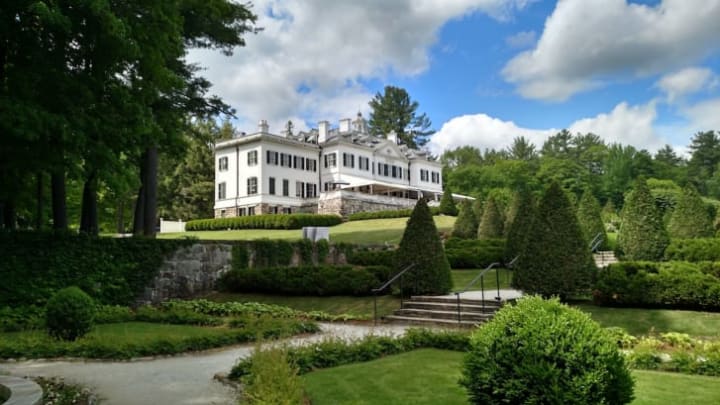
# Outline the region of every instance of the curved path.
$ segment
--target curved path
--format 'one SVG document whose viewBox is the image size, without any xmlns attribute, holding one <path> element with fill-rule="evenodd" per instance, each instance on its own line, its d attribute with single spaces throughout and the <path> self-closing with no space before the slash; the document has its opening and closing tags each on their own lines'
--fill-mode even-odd
<svg viewBox="0 0 720 405">
<path fill-rule="evenodd" d="M 249 356 L 253 349 L 253 344 L 248 344 L 198 353 L 153 359 L 142 359 L 118 362 L 110 361 L 57 361 L 35 360 L 12 363 L 0 363 L 0 373 L 8 373 L 18 376 L 30 376 L 61 377 L 68 381 L 89 387 L 101 398 L 103 404 L 118 405 L 150 404 L 154 405 L 173 404 L 233 404 L 237 402 L 236 394 L 233 389 L 214 380 L 213 376 L 217 373 L 228 373 L 238 358 Z M 406 327 L 402 325 L 384 325 L 376 327 L 340 324 L 321 324 L 322 332 L 308 337 L 289 339 L 289 344 L 301 344 L 320 340 L 331 335 L 348 339 L 358 338 L 370 334 L 394 335 L 403 333 Z"/>
</svg>

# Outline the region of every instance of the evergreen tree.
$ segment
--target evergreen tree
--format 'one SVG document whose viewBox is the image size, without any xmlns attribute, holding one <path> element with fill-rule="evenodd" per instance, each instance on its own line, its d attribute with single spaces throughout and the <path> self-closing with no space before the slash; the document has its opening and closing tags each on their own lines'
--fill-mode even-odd
<svg viewBox="0 0 720 405">
<path fill-rule="evenodd" d="M 672 238 L 693 238 L 712 237 L 714 232 L 712 220 L 699 194 L 695 188 L 689 185 L 684 191 L 679 199 L 671 217 L 668 227 L 668 232 Z"/>
<path fill-rule="evenodd" d="M 405 89 L 392 86 L 386 86 L 382 95 L 379 91 L 369 103 L 372 110 L 370 116 L 369 125 L 371 134 L 384 137 L 393 130 L 400 140 L 411 148 L 417 148 L 424 145 L 435 131 L 431 129 L 432 123 L 425 113 L 417 115 L 418 102 L 412 100 Z"/>
<path fill-rule="evenodd" d="M 454 237 L 465 239 L 476 239 L 478 228 L 478 221 L 474 213 L 470 200 L 463 200 L 460 205 L 460 211 L 453 228 L 452 235 Z"/>
<path fill-rule="evenodd" d="M 646 260 L 653 261 L 660 260 L 663 256 L 664 252 L 670 241 L 662 219 L 662 216 L 647 186 L 645 179 L 641 177 L 636 181 L 635 186 L 626 196 L 624 207 L 621 214 L 621 223 L 617 243 L 619 252 L 628 260 Z"/>
<path fill-rule="evenodd" d="M 415 264 L 414 268 L 404 275 L 404 293 L 417 294 L 444 294 L 450 291 L 452 285 L 450 267 L 434 221 L 425 199 L 419 199 L 409 219 L 396 255 L 396 266 L 398 271 L 404 269 L 411 264 Z"/>
<path fill-rule="evenodd" d="M 479 222 L 483 216 L 484 208 L 483 200 L 481 198 L 477 197 L 474 201 L 472 205 L 472 208 L 476 218 L 479 224 Z"/>
<path fill-rule="evenodd" d="M 598 249 L 602 250 L 608 249 L 608 240 L 603 221 L 601 217 L 601 209 L 599 203 L 595 198 L 590 190 L 586 190 L 581 197 L 577 211 L 577 217 L 586 242 L 590 243 L 596 235 L 601 234 L 602 242 Z"/>
<path fill-rule="evenodd" d="M 479 226 L 477 235 L 478 239 L 489 239 L 502 238 L 503 234 L 503 222 L 495 200 L 493 197 L 489 197 L 485 205 L 483 215 Z"/>
<path fill-rule="evenodd" d="M 535 203 L 532 195 L 528 190 L 523 190 L 516 193 L 508 216 L 509 222 L 506 222 L 506 234 L 505 259 L 510 262 L 525 249 L 528 235 L 535 211 Z"/>
<path fill-rule="evenodd" d="M 454 216 L 458 216 L 458 209 L 453 199 L 452 195 L 452 191 L 450 187 L 446 185 L 444 188 L 444 192 L 440 202 L 439 210 L 441 214 L 445 215 Z"/>
<path fill-rule="evenodd" d="M 589 287 L 595 267 L 591 255 L 572 207 L 565 193 L 557 182 L 553 182 L 546 191 L 540 201 L 529 231 L 525 249 L 521 252 L 515 268 L 513 282 L 514 286 L 528 293 L 546 296 L 557 295 L 563 298 Z"/>
</svg>

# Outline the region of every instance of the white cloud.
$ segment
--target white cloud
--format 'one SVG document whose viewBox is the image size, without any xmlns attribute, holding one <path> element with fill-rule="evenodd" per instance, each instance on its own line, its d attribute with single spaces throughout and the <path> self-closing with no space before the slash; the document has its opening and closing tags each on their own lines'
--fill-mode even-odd
<svg viewBox="0 0 720 405">
<path fill-rule="evenodd" d="M 439 154 L 444 151 L 466 145 L 474 146 L 483 150 L 487 148 L 502 149 L 509 147 L 515 137 L 522 136 L 527 138 L 539 148 L 548 137 L 558 132 L 558 129 L 534 129 L 518 127 L 514 122 L 491 117 L 485 114 L 458 116 L 443 124 L 442 128 L 432 137 L 429 146 L 432 153 Z M 594 117 L 577 120 L 567 127 L 571 133 L 586 133 L 591 132 L 601 137 L 608 143 L 619 143 L 653 151 L 663 146 L 665 142 L 656 132 L 653 125 L 657 116 L 654 100 L 645 105 L 630 106 L 625 102 L 619 103 L 610 113 L 601 113 Z"/>
<path fill-rule="evenodd" d="M 685 116 L 689 121 L 688 127 L 685 131 L 690 134 L 700 131 L 715 130 L 720 132 L 720 98 L 715 98 L 706 100 L 685 108 L 681 110 L 681 114 Z"/>
<path fill-rule="evenodd" d="M 691 1 L 683 0 L 663 0 L 656 6 L 630 4 L 625 0 L 563 0 L 558 2 L 553 14 L 546 20 L 544 30 L 535 48 L 521 53 L 508 62 L 502 72 L 506 80 L 517 85 L 519 91 L 524 97 L 545 100 L 562 101 L 577 93 L 602 85 L 605 81 L 627 73 L 640 76 L 667 72 L 700 60 L 720 47 L 720 0 Z"/>
<path fill-rule="evenodd" d="M 706 68 L 699 68 L 694 67 L 683 69 L 679 71 L 668 74 L 662 77 L 656 84 L 662 91 L 666 93 L 669 102 L 673 102 L 687 95 L 695 93 L 705 88 L 710 88 L 717 85 L 717 80 L 711 70 Z"/>
<path fill-rule="evenodd" d="M 526 48 L 532 46 L 536 43 L 537 35 L 535 31 L 522 31 L 515 34 L 505 38 L 506 44 L 512 48 Z"/>
<path fill-rule="evenodd" d="M 213 91 L 238 110 L 241 125 L 254 125 L 260 119 L 267 119 L 271 125 L 286 122 L 290 116 L 315 122 L 321 119 L 334 120 L 355 114 L 358 109 L 367 114 L 371 94 L 358 83 L 362 79 L 382 79 L 390 73 L 406 76 L 416 75 L 427 69 L 429 64 L 429 48 L 436 42 L 439 29 L 448 21 L 475 12 L 482 12 L 500 20 L 508 19 L 515 10 L 522 9 L 535 0 L 432 0 L 304 1 L 260 0 L 254 3 L 253 11 L 259 15 L 258 26 L 265 28 L 260 34 L 247 36 L 247 46 L 236 50 L 235 55 L 229 58 L 206 50 L 192 50 L 187 58 L 209 68 L 204 74 L 214 83 Z"/>
</svg>

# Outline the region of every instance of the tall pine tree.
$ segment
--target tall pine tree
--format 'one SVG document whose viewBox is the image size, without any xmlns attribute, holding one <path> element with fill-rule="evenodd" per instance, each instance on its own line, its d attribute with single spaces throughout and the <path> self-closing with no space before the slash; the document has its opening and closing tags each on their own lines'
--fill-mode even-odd
<svg viewBox="0 0 720 405">
<path fill-rule="evenodd" d="M 645 179 L 641 177 L 637 180 L 633 189 L 627 194 L 621 216 L 621 223 L 617 243 L 619 252 L 626 260 L 641 260 L 656 261 L 661 259 L 670 240 L 664 225 L 661 214 L 647 186 Z"/>
</svg>

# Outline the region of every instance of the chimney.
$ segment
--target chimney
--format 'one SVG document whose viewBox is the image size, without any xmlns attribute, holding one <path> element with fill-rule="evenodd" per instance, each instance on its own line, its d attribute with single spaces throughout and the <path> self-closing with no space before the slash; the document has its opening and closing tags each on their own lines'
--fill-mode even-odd
<svg viewBox="0 0 720 405">
<path fill-rule="evenodd" d="M 323 143 L 327 141 L 328 134 L 329 130 L 329 122 L 327 121 L 320 121 L 318 124 L 318 138 L 317 142 L 319 143 Z"/>
<path fill-rule="evenodd" d="M 349 118 L 344 118 L 346 119 L 341 119 L 339 123 L 339 132 L 341 133 L 345 133 L 350 132 L 351 123 L 351 119 Z"/>
<path fill-rule="evenodd" d="M 393 130 L 391 130 L 390 133 L 387 134 L 387 139 L 393 143 L 396 144 L 398 144 L 398 138 L 396 132 Z"/>
<path fill-rule="evenodd" d="M 266 120 L 260 120 L 258 124 L 258 132 L 263 133 L 268 133 L 269 129 L 269 128 L 268 124 Z"/>
</svg>

